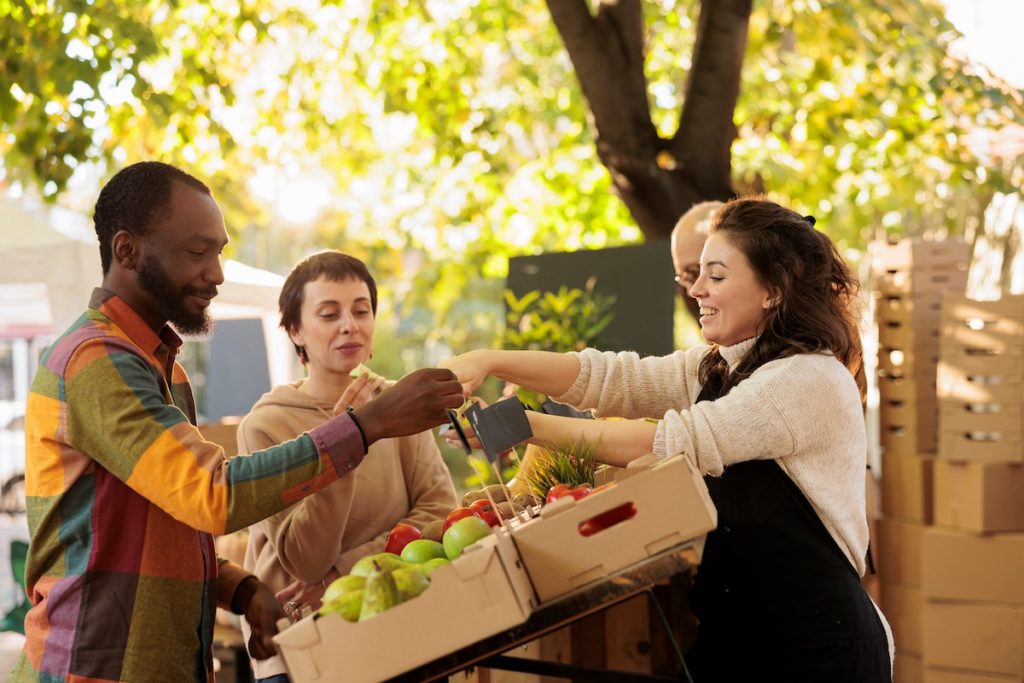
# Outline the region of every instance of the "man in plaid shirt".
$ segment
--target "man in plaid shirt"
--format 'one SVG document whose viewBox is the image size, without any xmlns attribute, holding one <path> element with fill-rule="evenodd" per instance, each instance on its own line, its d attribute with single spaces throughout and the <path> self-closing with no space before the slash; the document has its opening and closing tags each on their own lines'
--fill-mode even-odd
<svg viewBox="0 0 1024 683">
<path fill-rule="evenodd" d="M 31 539 L 25 584 L 33 606 L 26 618 L 26 642 L 12 681 L 151 682 L 212 681 L 212 635 L 216 605 L 230 608 L 254 626 L 249 652 L 263 659 L 273 653 L 272 636 L 282 612 L 272 592 L 244 570 L 215 556 L 213 536 L 244 528 L 279 511 L 352 472 L 376 439 L 417 433 L 444 422 L 446 409 L 462 405 L 462 389 L 449 370 L 418 370 L 354 412 L 344 413 L 290 442 L 247 456 L 227 460 L 221 447 L 204 440 L 195 426 L 195 407 L 188 377 L 174 358 L 182 342 L 167 322 L 186 335 L 209 331 L 208 307 L 223 279 L 220 256 L 228 240 L 222 215 L 207 186 L 183 171 L 159 162 L 143 162 L 123 169 L 102 189 L 94 212 L 104 278 L 83 315 L 43 354 L 26 410 L 26 494 Z"/>
</svg>

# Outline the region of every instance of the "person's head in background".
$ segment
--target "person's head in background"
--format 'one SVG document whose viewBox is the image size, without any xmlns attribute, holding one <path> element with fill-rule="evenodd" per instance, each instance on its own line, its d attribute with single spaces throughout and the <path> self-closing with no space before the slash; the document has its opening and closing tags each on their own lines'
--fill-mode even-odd
<svg viewBox="0 0 1024 683">
<path fill-rule="evenodd" d="M 336 250 L 326 250 L 309 256 L 295 265 L 286 279 L 279 297 L 280 324 L 290 336 L 300 360 L 308 367 L 310 375 L 325 373 L 334 376 L 334 383 L 347 384 L 352 370 L 372 357 L 372 346 L 377 306 L 377 290 L 375 282 L 362 260 Z"/>
<path fill-rule="evenodd" d="M 671 249 L 675 275 L 676 290 L 688 311 L 695 321 L 700 317 L 696 301 L 689 296 L 689 289 L 700 273 L 700 258 L 713 215 L 724 203 L 717 201 L 706 201 L 694 205 L 679 218 L 671 234 Z"/>
<path fill-rule="evenodd" d="M 701 307 L 712 314 L 701 320 L 706 338 L 714 325 L 724 330 L 730 322 L 730 312 L 754 320 L 749 336 L 759 335 L 755 346 L 737 369 L 733 383 L 767 361 L 802 353 L 831 352 L 856 376 L 861 368 L 862 353 L 854 306 L 859 284 L 827 235 L 816 229 L 814 219 L 760 197 L 731 200 L 714 215 L 702 257 L 703 271 L 689 291 Z M 736 272 L 751 274 L 746 292 L 728 292 L 729 296 L 722 296 L 733 284 Z M 713 353 L 706 358 L 710 368 L 716 361 Z M 722 345 L 733 344 L 740 340 L 731 338 Z M 713 264 L 726 261 L 726 267 Z"/>
</svg>

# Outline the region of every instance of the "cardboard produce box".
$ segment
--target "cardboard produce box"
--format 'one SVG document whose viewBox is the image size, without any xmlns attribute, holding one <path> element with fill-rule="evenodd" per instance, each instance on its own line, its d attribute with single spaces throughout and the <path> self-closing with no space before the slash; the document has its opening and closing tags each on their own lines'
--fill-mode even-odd
<svg viewBox="0 0 1024 683">
<path fill-rule="evenodd" d="M 910 324 L 926 326 L 938 330 L 940 326 L 940 320 L 942 296 L 940 293 L 916 293 L 887 295 L 880 292 L 875 292 L 875 318 L 880 322 L 901 322 Z"/>
<path fill-rule="evenodd" d="M 978 533 L 995 532 L 1024 532 L 1024 464 L 992 464 L 935 460 L 933 472 L 934 493 L 933 498 L 935 525 Z"/>
<path fill-rule="evenodd" d="M 882 602 L 880 606 L 892 629 L 895 642 L 901 650 L 908 653 L 920 655 L 922 651 L 924 597 L 920 588 L 890 584 L 883 580 L 881 591 Z"/>
<path fill-rule="evenodd" d="M 937 396 L 941 399 L 952 399 L 963 402 L 988 402 L 1019 403 L 1024 401 L 1024 389 L 1021 375 L 1017 373 L 1009 373 L 995 362 L 986 372 L 968 371 L 955 367 L 946 361 L 940 360 L 937 372 Z M 880 381 L 880 392 L 883 387 Z"/>
<path fill-rule="evenodd" d="M 941 337 L 938 352 L 942 363 L 966 373 L 979 374 L 998 374 L 1019 377 L 1024 366 L 1024 358 L 1020 341 L 1012 342 L 996 342 L 983 346 L 973 346 L 961 344 Z"/>
<path fill-rule="evenodd" d="M 923 679 L 923 663 L 920 654 L 916 654 L 910 653 L 897 649 L 895 655 L 893 666 L 893 683 L 922 683 Z"/>
<path fill-rule="evenodd" d="M 922 672 L 924 683 L 1024 683 L 1024 677 L 997 674 L 940 667 L 925 667 Z"/>
<path fill-rule="evenodd" d="M 1024 533 L 1004 534 L 981 536 L 932 527 L 924 531 L 922 546 L 922 585 L 927 599 L 998 602 L 1024 606 Z"/>
<path fill-rule="evenodd" d="M 937 442 L 936 429 L 927 427 L 922 432 L 915 423 L 903 424 L 889 424 L 884 419 L 880 421 L 880 441 L 883 454 L 908 458 L 919 456 L 933 457 L 937 448 Z"/>
<path fill-rule="evenodd" d="M 467 548 L 462 556 L 432 573 L 429 588 L 419 596 L 363 622 L 351 623 L 336 614 L 308 616 L 274 636 L 294 683 L 324 683 L 342 681 L 349 683 L 374 683 L 402 673 L 525 621 L 536 605 L 532 588 L 520 562 L 513 543 L 507 533 L 496 533 Z"/>
<path fill-rule="evenodd" d="M 541 603 L 550 600 L 667 549 L 695 540 L 702 551 L 702 538 L 717 525 L 717 514 L 702 478 L 687 457 L 678 455 L 664 459 L 649 456 L 631 463 L 609 487 L 577 501 L 568 497 L 559 499 L 543 507 L 538 518 L 512 528 L 512 536 Z M 588 521 L 613 510 L 624 510 L 630 517 L 588 536 Z"/>
<path fill-rule="evenodd" d="M 956 430 L 940 429 L 938 444 L 938 457 L 945 460 L 1011 464 L 1024 462 L 1024 440 L 1019 430 L 996 430 L 964 429 Z"/>
<path fill-rule="evenodd" d="M 937 433 L 938 423 L 936 412 L 937 403 L 935 398 L 913 402 L 885 397 L 881 397 L 879 404 L 879 413 L 881 421 L 886 425 L 897 426 L 908 426 L 915 425 L 921 434 L 928 430 L 933 434 Z"/>
<path fill-rule="evenodd" d="M 906 454 L 886 448 L 882 455 L 881 492 L 883 514 L 887 517 L 927 524 L 932 523 L 933 513 L 932 490 L 933 459 L 912 454 Z"/>
<path fill-rule="evenodd" d="M 877 291 L 884 295 L 893 295 L 917 293 L 941 293 L 950 291 L 962 292 L 966 289 L 967 279 L 966 268 L 950 267 L 944 268 L 913 270 L 900 269 L 883 272 L 876 276 L 875 287 Z"/>
<path fill-rule="evenodd" d="M 1019 347 L 1024 339 L 1024 296 L 1007 295 L 996 301 L 977 301 L 961 296 L 948 295 L 943 299 L 941 313 L 943 342 L 967 347 L 990 348 Z"/>
<path fill-rule="evenodd" d="M 879 577 L 883 583 L 898 584 L 903 586 L 920 588 L 922 582 L 921 573 L 922 537 L 927 527 L 920 523 L 890 518 L 883 518 L 880 523 L 877 544 L 873 544 L 873 548 L 877 548 L 878 566 Z"/>
<path fill-rule="evenodd" d="M 938 347 L 939 331 L 938 320 L 933 324 L 925 324 L 921 321 L 907 320 L 878 320 L 878 326 L 879 342 L 880 346 L 888 348 L 914 349 L 921 353 L 936 354 Z"/>
<path fill-rule="evenodd" d="M 934 386 L 930 383 L 920 383 L 913 378 L 901 375 L 893 375 L 879 374 L 878 379 L 879 396 L 882 400 L 897 401 L 902 401 L 909 404 L 917 404 L 921 401 L 931 398 L 934 394 Z"/>
<path fill-rule="evenodd" d="M 1024 606 L 938 601 L 929 599 L 924 606 L 923 660 L 926 667 L 942 667 L 1024 678 Z"/>
<path fill-rule="evenodd" d="M 1020 434 L 1022 426 L 1022 408 L 1020 400 L 1012 401 L 963 401 L 951 398 L 943 398 L 938 402 L 939 414 L 939 427 L 941 431 L 996 431 Z"/>
<path fill-rule="evenodd" d="M 937 268 L 951 268 L 965 272 L 970 259 L 971 247 L 965 240 L 958 238 L 939 240 L 928 240 L 920 238 L 905 238 L 895 242 L 872 242 L 872 268 L 877 272 L 909 270 L 925 271 Z"/>
<path fill-rule="evenodd" d="M 894 346 L 880 345 L 878 352 L 878 371 L 888 376 L 897 376 L 910 378 L 928 383 L 934 383 L 937 370 L 939 355 L 939 346 L 925 344 L 910 346 Z"/>
</svg>

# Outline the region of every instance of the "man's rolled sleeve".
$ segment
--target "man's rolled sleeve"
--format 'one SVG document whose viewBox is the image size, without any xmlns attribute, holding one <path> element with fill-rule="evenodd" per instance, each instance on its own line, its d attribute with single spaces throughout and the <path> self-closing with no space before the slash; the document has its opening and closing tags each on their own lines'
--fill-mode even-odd
<svg viewBox="0 0 1024 683">
<path fill-rule="evenodd" d="M 335 417 L 323 424 L 307 432 L 320 453 L 327 453 L 331 460 L 338 475 L 343 476 L 356 468 L 362 461 L 365 455 L 362 435 L 350 416 L 344 414 Z"/>
</svg>

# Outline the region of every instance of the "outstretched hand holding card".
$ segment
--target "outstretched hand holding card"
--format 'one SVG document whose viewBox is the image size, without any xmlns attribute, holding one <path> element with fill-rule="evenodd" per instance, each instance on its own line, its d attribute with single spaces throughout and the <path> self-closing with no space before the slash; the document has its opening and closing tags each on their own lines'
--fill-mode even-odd
<svg viewBox="0 0 1024 683">
<path fill-rule="evenodd" d="M 523 404 L 515 397 L 499 401 L 491 406 L 483 408 L 478 404 L 474 404 L 461 411 L 449 411 L 451 426 L 455 431 L 461 444 L 468 454 L 474 448 L 461 423 L 460 412 L 467 418 L 482 449 L 490 462 L 495 462 L 499 454 L 530 438 L 532 432 Z"/>
</svg>

